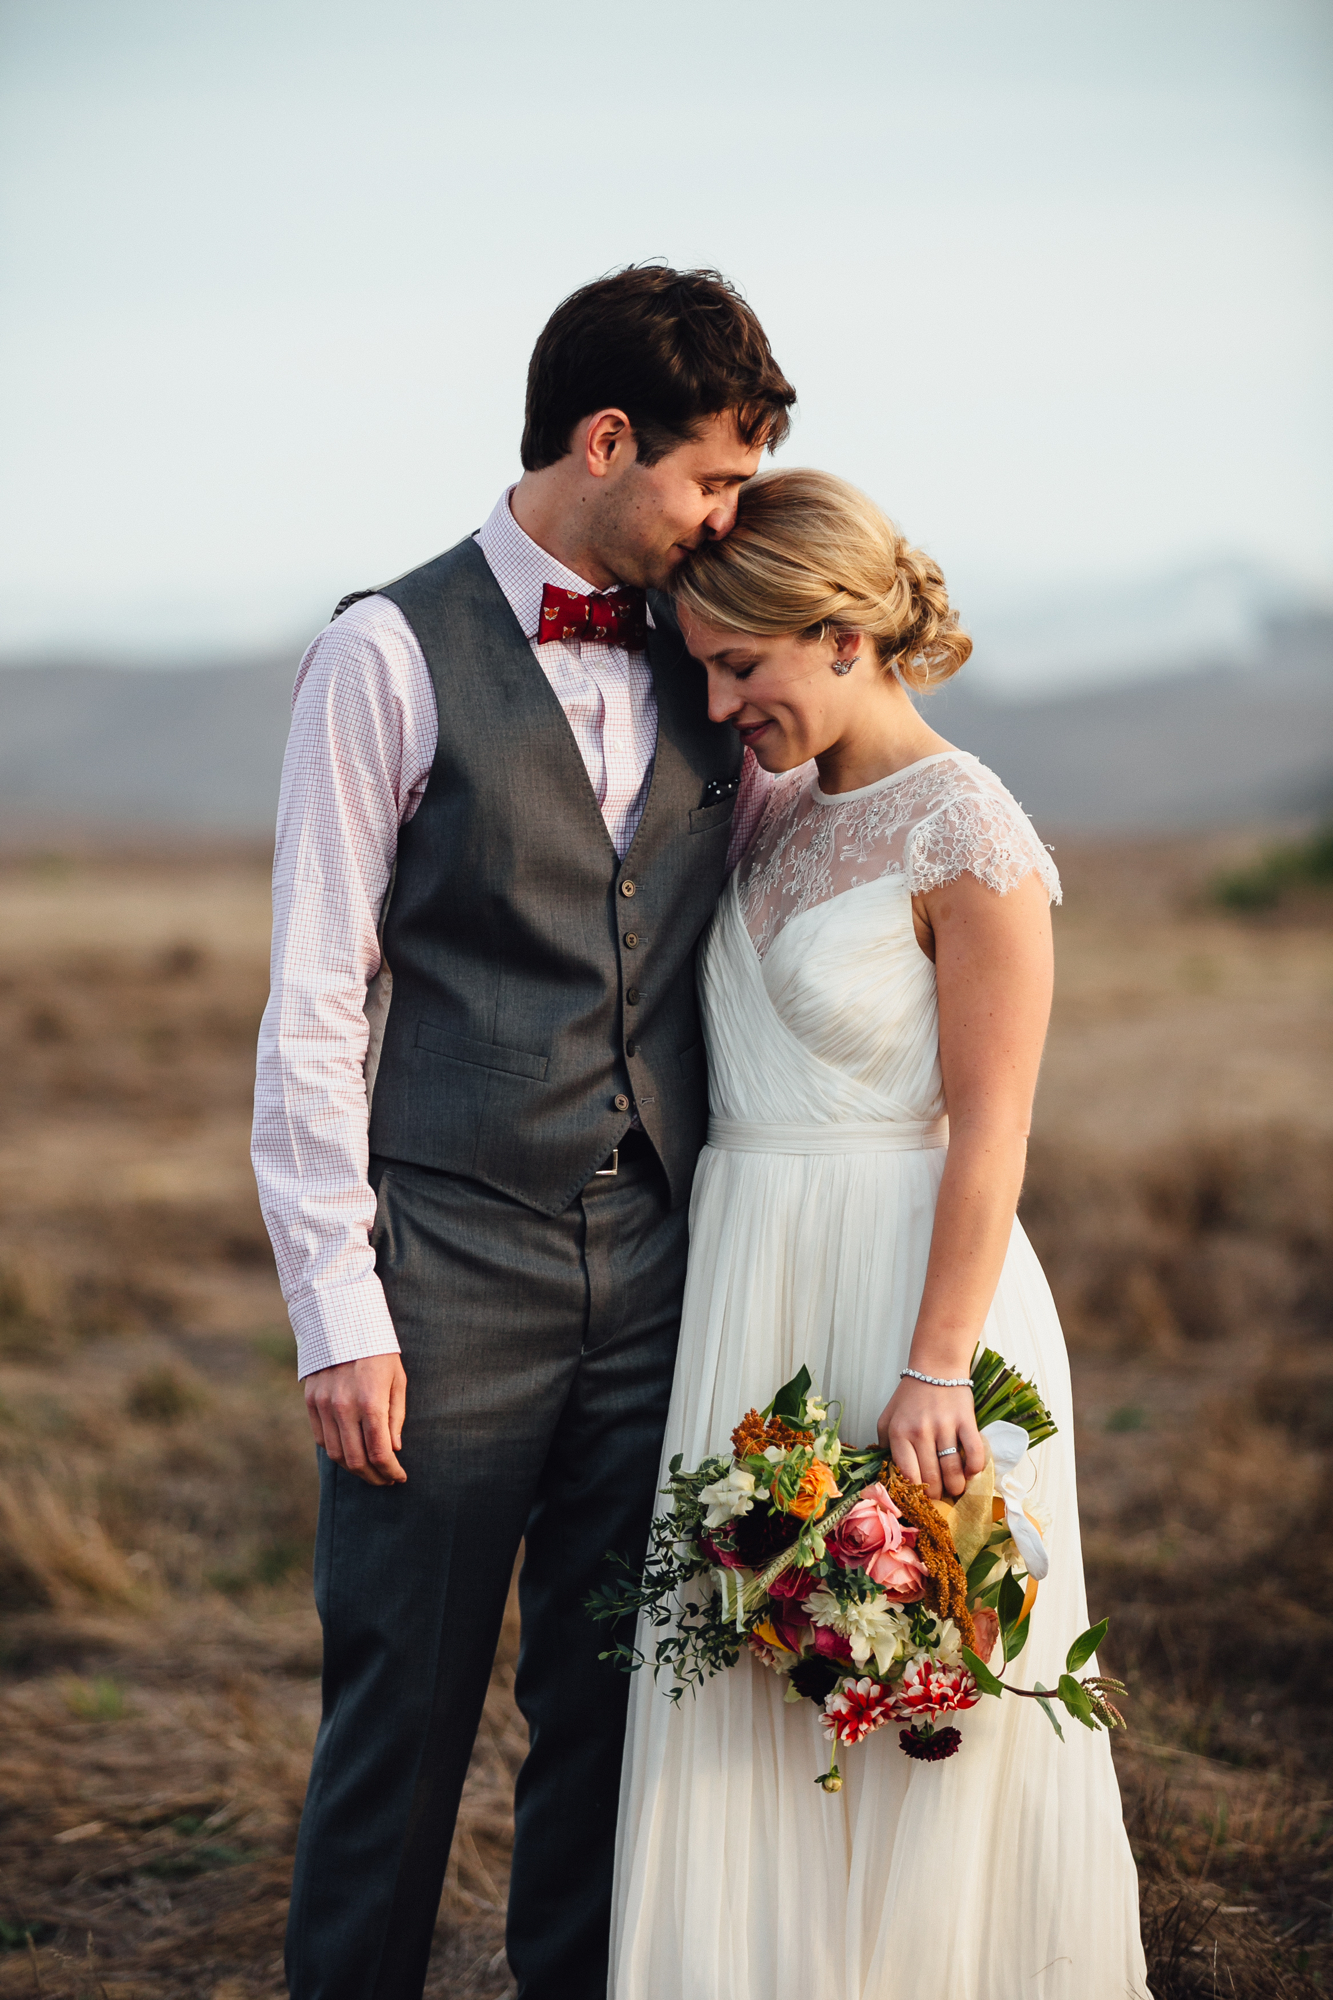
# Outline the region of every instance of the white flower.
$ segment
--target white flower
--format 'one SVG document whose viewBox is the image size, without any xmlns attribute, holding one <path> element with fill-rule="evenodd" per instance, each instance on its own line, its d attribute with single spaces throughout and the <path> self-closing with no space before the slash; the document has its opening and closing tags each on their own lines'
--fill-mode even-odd
<svg viewBox="0 0 1333 2000">
<path fill-rule="evenodd" d="M 949 1667 L 962 1667 L 962 1639 L 954 1620 L 948 1617 L 937 1629 L 937 1634 L 930 1647 L 930 1655 Z"/>
<path fill-rule="evenodd" d="M 1023 1427 L 1001 1420 L 987 1426 L 982 1435 L 993 1453 L 996 1491 L 1003 1499 L 1010 1536 L 1028 1573 L 1037 1580 L 1045 1579 L 1049 1568 L 1049 1558 L 1042 1529 L 1035 1524 L 1037 1509 L 1024 1506 L 1035 1473 L 1028 1454 L 1028 1435 Z M 1011 1569 L 1015 1565 L 1004 1554 L 1005 1544 L 1000 1553 Z"/>
<path fill-rule="evenodd" d="M 722 1526 L 732 1519 L 749 1513 L 754 1505 L 755 1481 L 753 1474 L 733 1464 L 728 1470 L 725 1476 L 701 1490 L 698 1498 L 708 1509 L 705 1519 L 705 1528 L 712 1529 Z"/>
<path fill-rule="evenodd" d="M 882 1592 L 865 1601 L 843 1605 L 826 1589 L 817 1589 L 805 1600 L 805 1608 L 813 1623 L 831 1627 L 849 1640 L 853 1662 L 862 1667 L 873 1654 L 879 1674 L 883 1676 L 906 1649 L 911 1622 L 902 1611 L 890 1606 Z"/>
</svg>

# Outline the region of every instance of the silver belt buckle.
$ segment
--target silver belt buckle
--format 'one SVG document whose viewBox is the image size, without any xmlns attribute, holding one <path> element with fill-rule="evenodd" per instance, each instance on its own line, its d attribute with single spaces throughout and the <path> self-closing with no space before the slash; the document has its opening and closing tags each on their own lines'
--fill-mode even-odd
<svg viewBox="0 0 1333 2000">
<path fill-rule="evenodd" d="M 618 1157 L 619 1151 L 618 1147 L 613 1149 L 610 1155 L 610 1164 L 595 1170 L 594 1177 L 614 1177 L 618 1175 Z"/>
</svg>

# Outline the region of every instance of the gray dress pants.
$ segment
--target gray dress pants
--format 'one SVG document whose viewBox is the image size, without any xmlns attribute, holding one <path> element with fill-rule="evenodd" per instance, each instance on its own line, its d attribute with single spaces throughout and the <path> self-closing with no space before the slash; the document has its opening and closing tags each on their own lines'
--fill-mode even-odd
<svg viewBox="0 0 1333 2000">
<path fill-rule="evenodd" d="M 551 1219 L 475 1182 L 388 1160 L 373 1160 L 377 1259 L 408 1375 L 402 1487 L 372 1488 L 320 1456 L 321 1493 L 314 1582 L 324 1633 L 323 1713 L 298 1843 L 285 1961 L 293 2000 L 420 2000 L 457 1809 L 520 1540 L 526 1538 L 520 1585 L 522 1636 L 516 1689 L 531 1743 L 519 1776 L 507 1946 L 522 2000 L 604 2000 L 614 1840 L 628 1679 L 597 1656 L 609 1639 L 582 1608 L 611 1548 L 639 1562 L 651 1518 L 676 1345 L 687 1242 L 686 1212 L 670 1212 L 661 1168 L 647 1158 L 591 1183 L 566 1212 Z"/>
</svg>

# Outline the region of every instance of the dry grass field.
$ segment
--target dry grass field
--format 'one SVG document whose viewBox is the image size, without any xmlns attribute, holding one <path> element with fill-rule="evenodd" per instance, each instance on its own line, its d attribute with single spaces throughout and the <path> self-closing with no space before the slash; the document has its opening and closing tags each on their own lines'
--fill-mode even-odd
<svg viewBox="0 0 1333 2000">
<path fill-rule="evenodd" d="M 0 1122 L 0 1992 L 69 2000 L 233 2000 L 280 1993 L 286 1880 L 318 1704 L 318 1633 L 307 1590 L 315 1480 L 290 1341 L 248 1172 L 248 1107 L 256 1025 L 266 989 L 267 878 L 262 856 L 200 854 L 113 859 L 13 858 L 0 864 L 0 1021 L 11 1056 Z M 1073 1355 L 1091 1601 L 1113 1617 L 1106 1657 L 1132 1684 L 1131 1731 L 1117 1752 L 1144 1893 L 1156 1995 L 1307 1996 L 1333 1987 L 1333 1654 L 1333 1481 L 1333 924 L 1318 899 L 1249 919 L 1219 913 L 1203 894 L 1212 870 L 1246 852 L 1243 839 L 1060 850 L 1068 899 L 1058 919 L 1059 994 L 1023 1211 L 1062 1306 Z M 496 1998 L 510 1991 L 501 1945 L 510 1780 L 524 1741 L 511 1701 L 513 1629 L 498 1661 L 440 1921 L 430 1994 Z"/>
</svg>

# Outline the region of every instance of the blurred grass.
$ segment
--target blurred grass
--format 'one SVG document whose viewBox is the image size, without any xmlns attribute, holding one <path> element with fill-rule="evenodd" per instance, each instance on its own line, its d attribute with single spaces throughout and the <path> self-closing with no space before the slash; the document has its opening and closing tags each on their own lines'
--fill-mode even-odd
<svg viewBox="0 0 1333 2000">
<path fill-rule="evenodd" d="M 1302 890 L 1326 891 L 1333 887 L 1333 822 L 1328 822 L 1304 840 L 1275 845 L 1248 867 L 1218 874 L 1212 886 L 1213 897 L 1222 907 L 1239 912 L 1272 910 L 1286 898 Z"/>
<path fill-rule="evenodd" d="M 22 876 L 21 928 L 5 930 L 5 876 L 0 866 L 0 1028 L 20 1055 L 0 1118 L 0 1941 L 0 1998 L 33 1991 L 29 1931 L 48 2000 L 213 2000 L 282 1993 L 281 1946 L 290 1858 L 318 1710 L 318 1633 L 308 1591 L 315 1505 L 313 1458 L 283 1310 L 245 1159 L 254 1036 L 265 991 L 263 862 L 204 869 L 145 863 L 100 875 L 83 865 Z M 1207 851 L 1176 847 L 1073 859 L 1060 948 L 1067 969 L 1021 1213 L 1054 1289 L 1071 1345 L 1089 1598 L 1113 1618 L 1104 1658 L 1131 1685 L 1130 1736 L 1118 1749 L 1156 1997 L 1305 1995 L 1328 1990 L 1333 1567 L 1321 1525 L 1333 1516 L 1333 1140 L 1313 1082 L 1325 1058 L 1312 1001 L 1284 1014 L 1249 926 L 1197 912 L 1216 869 Z M 518 1620 L 511 1604 L 451 1860 L 427 1994 L 493 2000 L 510 1990 L 502 1947 L 513 1777 L 526 1741 L 512 1698 Z M 1173 1073 L 1243 1034 L 1269 1040 L 1286 1065 L 1280 1116 L 1152 1119 Z M 1324 980 L 1323 915 L 1297 900 L 1283 947 L 1310 996 Z M 1121 1116 L 1111 1145 L 1074 1115 L 1092 1087 L 1113 1095 Z"/>
</svg>

